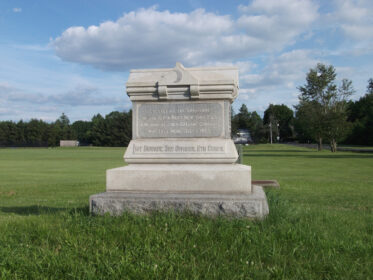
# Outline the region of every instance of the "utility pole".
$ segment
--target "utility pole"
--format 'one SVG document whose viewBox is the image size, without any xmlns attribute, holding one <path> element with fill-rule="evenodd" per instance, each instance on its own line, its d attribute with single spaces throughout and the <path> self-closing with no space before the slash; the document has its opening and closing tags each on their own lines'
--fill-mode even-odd
<svg viewBox="0 0 373 280">
<path fill-rule="evenodd" d="M 277 140 L 278 144 L 280 140 L 279 128 L 279 124 L 277 121 Z"/>
<path fill-rule="evenodd" d="M 272 138 L 272 125 L 271 120 L 269 124 L 270 132 L 270 143 L 272 144 L 273 143 Z"/>
</svg>

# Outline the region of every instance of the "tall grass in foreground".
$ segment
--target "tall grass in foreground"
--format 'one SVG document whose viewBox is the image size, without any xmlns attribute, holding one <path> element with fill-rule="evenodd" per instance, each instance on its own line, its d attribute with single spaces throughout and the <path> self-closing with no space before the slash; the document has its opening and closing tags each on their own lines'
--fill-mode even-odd
<svg viewBox="0 0 373 280">
<path fill-rule="evenodd" d="M 373 154 L 315 152 L 310 150 L 279 145 L 259 145 L 244 148 L 244 163 L 252 165 L 254 179 L 278 179 L 282 189 L 267 191 L 271 214 L 264 221 L 253 221 L 241 219 L 208 218 L 189 214 L 165 213 L 153 213 L 147 216 L 125 214 L 120 217 L 95 217 L 88 214 L 88 195 L 104 190 L 105 169 L 122 165 L 122 149 L 44 149 L 0 150 L 0 279 L 251 279 L 373 279 L 373 173 Z"/>
</svg>

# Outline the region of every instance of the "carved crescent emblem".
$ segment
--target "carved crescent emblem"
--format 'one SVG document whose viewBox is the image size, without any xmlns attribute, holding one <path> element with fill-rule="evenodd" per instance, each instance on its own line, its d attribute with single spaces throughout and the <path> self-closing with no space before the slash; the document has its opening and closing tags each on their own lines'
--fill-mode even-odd
<svg viewBox="0 0 373 280">
<path fill-rule="evenodd" d="M 182 77 L 182 73 L 179 69 L 175 69 L 171 71 L 177 72 L 176 73 L 176 77 L 177 76 L 175 81 L 172 83 L 177 83 L 181 81 Z"/>
</svg>

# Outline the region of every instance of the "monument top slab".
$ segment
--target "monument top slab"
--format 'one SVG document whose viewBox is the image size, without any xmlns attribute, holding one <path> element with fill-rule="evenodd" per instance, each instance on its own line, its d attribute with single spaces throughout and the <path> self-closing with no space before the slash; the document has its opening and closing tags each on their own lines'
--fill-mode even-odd
<svg viewBox="0 0 373 280">
<path fill-rule="evenodd" d="M 232 103 L 238 94 L 238 69 L 235 67 L 217 67 L 195 68 L 185 68 L 181 63 L 176 63 L 175 68 L 149 69 L 131 70 L 127 85 L 127 93 L 132 101 L 146 101 L 169 100 L 223 100 L 230 100 Z"/>
</svg>

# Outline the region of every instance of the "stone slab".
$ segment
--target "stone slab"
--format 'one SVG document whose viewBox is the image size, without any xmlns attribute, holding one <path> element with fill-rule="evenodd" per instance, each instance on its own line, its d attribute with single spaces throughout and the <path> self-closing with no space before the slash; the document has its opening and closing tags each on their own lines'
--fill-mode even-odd
<svg viewBox="0 0 373 280">
<path fill-rule="evenodd" d="M 90 198 L 90 209 L 91 213 L 101 215 L 107 213 L 111 215 L 120 215 L 126 211 L 137 214 L 145 214 L 154 211 L 173 211 L 180 212 L 187 211 L 192 213 L 215 217 L 220 215 L 230 217 L 263 219 L 269 212 L 266 196 L 261 186 L 253 186 L 252 193 L 248 194 L 235 195 L 229 194 L 193 194 L 171 193 L 152 193 L 130 192 L 108 192 L 92 195 Z"/>
<path fill-rule="evenodd" d="M 231 139 L 192 138 L 188 139 L 140 139 L 132 140 L 126 150 L 124 157 L 125 162 L 130 163 L 233 163 L 237 160 L 238 155 L 233 142 Z"/>
<path fill-rule="evenodd" d="M 251 166 L 235 164 L 132 164 L 123 167 L 107 170 L 106 187 L 106 191 L 125 191 L 148 192 L 194 193 L 214 193 L 247 194 L 251 192 Z"/>
<path fill-rule="evenodd" d="M 261 186 L 265 188 L 280 188 L 280 185 L 277 180 L 253 180 L 252 183 L 253 185 L 257 185 Z"/>
</svg>

